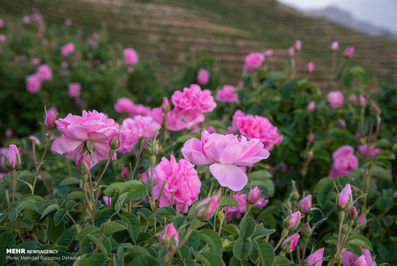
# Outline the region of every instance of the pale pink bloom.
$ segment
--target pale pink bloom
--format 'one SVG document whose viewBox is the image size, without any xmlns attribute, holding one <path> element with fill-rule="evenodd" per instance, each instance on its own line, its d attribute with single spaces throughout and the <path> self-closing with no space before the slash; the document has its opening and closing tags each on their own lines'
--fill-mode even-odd
<svg viewBox="0 0 397 266">
<path fill-rule="evenodd" d="M 11 128 L 7 128 L 5 131 L 5 136 L 7 137 L 11 137 L 13 134 L 13 132 Z"/>
<path fill-rule="evenodd" d="M 360 101 L 364 108 L 366 105 L 366 100 L 364 96 L 362 95 L 360 95 Z"/>
<path fill-rule="evenodd" d="M 156 130 L 160 129 L 161 125 L 155 121 L 149 116 L 145 116 L 137 115 L 136 117 L 130 118 L 125 119 L 122 124 L 120 134 L 121 145 L 118 150 L 118 151 L 123 153 L 132 152 L 137 142 L 142 138 L 153 138 L 154 134 Z"/>
<path fill-rule="evenodd" d="M 16 145 L 12 144 L 11 144 L 5 152 L 4 155 L 4 166 L 10 170 L 14 170 L 18 169 L 21 165 L 21 159 L 18 147 Z"/>
<path fill-rule="evenodd" d="M 44 122 L 45 126 L 49 129 L 51 129 L 55 127 L 55 121 L 57 113 L 57 110 L 55 108 L 51 108 L 47 110 L 46 111 L 46 116 Z"/>
<path fill-rule="evenodd" d="M 314 252 L 308 257 L 307 264 L 310 266 L 321 266 L 323 262 L 324 247 Z"/>
<path fill-rule="evenodd" d="M 173 224 L 174 223 L 170 223 L 164 228 L 160 236 L 160 243 L 166 245 L 168 249 L 172 250 L 177 247 L 179 242 L 179 238 L 178 233 Z"/>
<path fill-rule="evenodd" d="M 355 49 L 352 45 L 351 47 L 348 47 L 345 51 L 344 56 L 349 59 L 352 58 L 355 51 Z"/>
<path fill-rule="evenodd" d="M 290 253 L 295 249 L 298 244 L 298 243 L 300 239 L 300 235 L 296 233 L 287 238 L 282 242 L 282 247 L 285 252 Z"/>
<path fill-rule="evenodd" d="M 116 104 L 114 106 L 115 111 L 119 112 L 120 113 L 127 113 L 132 117 L 136 115 L 142 115 L 147 116 L 151 115 L 151 110 L 150 108 L 143 105 L 137 104 L 139 105 L 134 104 L 130 99 L 124 97 L 117 100 Z"/>
<path fill-rule="evenodd" d="M 338 199 L 338 206 L 343 209 L 344 208 L 348 208 L 353 200 L 352 192 L 350 184 L 346 184 L 346 185 L 343 189 L 339 194 Z"/>
<path fill-rule="evenodd" d="M 40 64 L 40 59 L 36 57 L 32 58 L 32 63 L 33 65 L 37 65 Z"/>
<path fill-rule="evenodd" d="M 164 182 L 166 181 L 162 195 L 159 202 L 159 206 L 162 207 L 171 206 L 172 198 L 177 210 L 186 213 L 188 209 L 198 198 L 200 192 L 201 184 L 197 171 L 194 169 L 194 165 L 183 159 L 177 161 L 172 153 L 169 161 L 166 157 L 162 157 L 161 161 L 153 170 L 153 182 L 155 185 L 153 189 L 154 198 L 158 198 Z M 151 169 L 141 175 L 144 181 L 145 182 L 150 182 Z"/>
<path fill-rule="evenodd" d="M 65 118 L 61 118 L 55 121 L 57 128 L 61 134 L 61 136 L 55 139 L 52 145 L 52 151 L 62 154 L 67 153 L 67 158 L 75 158 L 76 164 L 82 154 L 88 152 L 91 159 L 89 159 L 91 167 L 95 166 L 99 161 L 108 160 L 111 147 L 110 144 L 117 136 L 119 131 L 119 125 L 116 123 L 105 114 L 94 111 L 88 111 L 83 110 L 82 116 L 68 114 Z M 116 153 L 113 153 L 112 160 L 116 159 Z"/>
<path fill-rule="evenodd" d="M 302 44 L 301 40 L 298 40 L 296 41 L 294 46 L 296 51 L 300 51 L 302 48 Z"/>
<path fill-rule="evenodd" d="M 216 97 L 217 100 L 223 102 L 238 102 L 238 97 L 237 93 L 233 92 L 235 91 L 235 87 L 230 85 L 224 85 L 222 89 L 217 90 Z"/>
<path fill-rule="evenodd" d="M 313 101 L 311 101 L 308 106 L 308 111 L 313 112 L 315 110 L 316 106 L 315 102 Z"/>
<path fill-rule="evenodd" d="M 26 84 L 26 88 L 28 92 L 33 94 L 36 93 L 41 90 L 41 86 L 42 82 L 40 77 L 38 74 L 35 74 L 27 76 L 25 80 Z"/>
<path fill-rule="evenodd" d="M 233 119 L 232 128 L 238 130 L 243 135 L 250 139 L 258 139 L 264 144 L 264 148 L 270 151 L 274 146 L 282 142 L 283 136 L 278 133 L 278 128 L 271 124 L 271 122 L 266 117 L 262 117 L 257 115 L 245 114 L 240 110 L 238 110 L 233 114 Z"/>
<path fill-rule="evenodd" d="M 213 111 L 216 105 L 210 90 L 201 90 L 200 86 L 196 84 L 192 84 L 189 88 L 184 88 L 183 92 L 181 91 L 175 91 L 172 97 L 172 102 L 175 107 L 175 111 L 177 116 L 182 119 L 186 122 L 191 122 L 194 124 L 199 123 L 204 121 L 204 113 Z"/>
<path fill-rule="evenodd" d="M 68 43 L 61 47 L 61 51 L 62 55 L 66 57 L 67 56 L 75 51 L 75 47 L 74 43 L 70 43 L 72 42 Z"/>
<path fill-rule="evenodd" d="M 266 206 L 268 204 L 269 200 L 265 198 L 261 192 L 260 191 L 259 198 L 256 202 L 256 203 L 252 205 L 252 208 L 262 208 Z"/>
<path fill-rule="evenodd" d="M 370 146 L 369 149 L 369 157 L 373 158 L 374 157 L 381 151 L 381 149 Z M 357 148 L 364 157 L 368 157 L 368 146 L 366 145 L 361 145 Z"/>
<path fill-rule="evenodd" d="M 139 62 L 137 61 L 139 60 L 137 52 L 132 48 L 127 48 L 123 50 L 124 61 L 125 63 L 131 65 L 133 65 Z"/>
<path fill-rule="evenodd" d="M 358 219 L 357 224 L 358 225 L 360 225 L 364 223 L 366 219 L 366 216 L 364 212 L 363 215 L 362 213 Z"/>
<path fill-rule="evenodd" d="M 104 196 L 102 197 L 104 198 L 102 198 L 105 204 L 108 208 L 111 208 L 112 201 L 112 197 Z"/>
<path fill-rule="evenodd" d="M 314 68 L 314 63 L 312 62 L 308 62 L 307 66 L 306 67 L 307 72 L 309 72 L 309 73 L 313 72 Z"/>
<path fill-rule="evenodd" d="M 354 148 L 348 145 L 346 145 L 341 147 L 333 153 L 333 162 L 330 173 L 329 174 L 330 177 L 345 176 L 352 170 L 358 168 L 358 164 L 359 164 L 358 158 L 354 155 Z"/>
<path fill-rule="evenodd" d="M 209 220 L 214 214 L 217 208 L 219 199 L 219 194 L 218 196 L 217 194 L 212 197 L 202 200 L 198 205 L 197 203 L 196 209 L 197 213 L 197 217 L 203 220 Z"/>
<path fill-rule="evenodd" d="M 339 43 L 337 41 L 333 41 L 335 42 L 332 42 L 331 46 L 331 50 L 335 51 L 338 50 L 339 46 Z"/>
<path fill-rule="evenodd" d="M 0 20 L 0 29 L 4 27 L 4 21 L 1 17 Z"/>
<path fill-rule="evenodd" d="M 128 168 L 127 167 L 123 167 L 122 172 L 122 176 L 125 178 L 127 178 L 129 174 Z"/>
<path fill-rule="evenodd" d="M 29 139 L 33 141 L 32 142 L 36 143 L 34 144 L 40 145 L 41 144 L 39 139 L 36 137 L 32 135 L 31 136 L 30 134 Z"/>
<path fill-rule="evenodd" d="M 7 41 L 7 37 L 3 34 L 0 34 L 0 44 L 3 43 L 5 43 Z"/>
<path fill-rule="evenodd" d="M 216 133 L 216 129 L 213 127 L 211 126 L 206 129 L 208 133 L 213 134 L 211 133 Z"/>
<path fill-rule="evenodd" d="M 266 50 L 265 52 L 265 56 L 268 57 L 274 56 L 273 55 L 273 50 Z"/>
<path fill-rule="evenodd" d="M 298 207 L 300 208 L 301 212 L 305 213 L 309 211 L 311 209 L 312 203 L 312 196 L 313 195 L 309 194 L 307 196 L 300 201 L 299 200 Z"/>
<path fill-rule="evenodd" d="M 70 83 L 68 87 L 68 93 L 70 98 L 79 98 L 81 90 L 81 84 L 79 83 Z"/>
<path fill-rule="evenodd" d="M 243 192 L 240 192 L 236 194 L 232 197 L 238 201 L 238 205 L 236 206 L 231 206 L 227 208 L 225 206 L 224 211 L 226 211 L 227 210 L 225 218 L 226 218 L 226 221 L 230 221 L 235 215 L 236 219 L 240 219 L 243 213 L 244 214 L 246 212 L 247 208 L 247 195 L 242 193 Z"/>
<path fill-rule="evenodd" d="M 27 24 L 31 23 L 31 17 L 26 15 L 26 16 L 23 17 L 23 23 Z"/>
<path fill-rule="evenodd" d="M 265 58 L 264 54 L 260 53 L 251 53 L 246 56 L 245 61 L 244 69 L 247 71 L 251 72 L 256 70 L 261 67 L 265 59 Z"/>
<path fill-rule="evenodd" d="M 246 173 L 240 168 L 242 167 L 251 166 L 260 161 L 269 157 L 270 153 L 264 148 L 262 143 L 257 140 L 248 140 L 244 137 L 239 137 L 231 134 L 223 135 L 215 133 L 210 134 L 206 131 L 203 131 L 201 139 L 193 138 L 187 141 L 182 149 L 182 153 L 185 158 L 196 165 L 209 165 L 210 173 L 217 179 L 221 186 L 227 187 L 234 191 L 239 191 L 243 189 L 248 180 Z"/>
<path fill-rule="evenodd" d="M 167 113 L 167 129 L 171 131 L 179 131 L 193 126 L 194 124 L 190 123 L 186 123 L 179 118 L 174 110 L 172 110 Z M 157 123 L 162 124 L 164 119 L 164 112 L 163 112 L 161 107 L 153 108 L 153 109 L 151 113 L 151 116 Z"/>
<path fill-rule="evenodd" d="M 294 230 L 299 226 L 301 218 L 301 213 L 302 212 L 298 211 L 293 213 L 287 218 L 287 226 L 289 230 Z"/>
<path fill-rule="evenodd" d="M 344 97 L 342 93 L 339 91 L 331 91 L 327 96 L 328 103 L 329 103 L 332 108 L 338 108 L 342 106 L 344 101 Z"/>
<path fill-rule="evenodd" d="M 350 97 L 348 98 L 350 102 L 356 102 L 357 100 L 357 95 L 356 94 L 352 94 L 348 96 Z"/>
<path fill-rule="evenodd" d="M 375 261 L 372 258 L 370 251 L 367 249 L 362 248 L 361 250 L 362 252 L 362 256 L 358 257 L 351 252 L 350 251 L 346 251 L 342 253 L 342 257 L 341 261 L 343 266 L 375 266 L 377 265 Z"/>
<path fill-rule="evenodd" d="M 208 84 L 208 83 L 210 79 L 210 72 L 207 70 L 203 68 L 202 68 L 198 71 L 197 76 L 197 82 L 202 85 L 204 85 Z"/>
<path fill-rule="evenodd" d="M 52 79 L 52 71 L 50 67 L 48 65 L 44 64 L 38 67 L 37 72 L 39 76 L 42 81 L 48 81 Z"/>
<path fill-rule="evenodd" d="M 291 58 L 293 56 L 295 52 L 295 48 L 294 47 L 290 47 L 288 50 L 288 54 Z"/>
</svg>

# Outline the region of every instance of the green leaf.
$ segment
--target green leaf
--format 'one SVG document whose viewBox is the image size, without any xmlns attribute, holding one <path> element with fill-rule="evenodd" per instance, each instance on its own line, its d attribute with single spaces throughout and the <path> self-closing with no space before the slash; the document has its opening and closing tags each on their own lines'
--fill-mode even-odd
<svg viewBox="0 0 397 266">
<path fill-rule="evenodd" d="M 258 252 L 261 263 L 262 266 L 269 266 L 273 265 L 273 264 L 275 257 L 274 251 L 272 246 L 264 240 L 262 239 L 256 239 L 258 240 L 254 240 L 254 244 Z"/>
<path fill-rule="evenodd" d="M 58 239 L 63 233 L 65 228 L 64 223 L 60 223 L 57 227 L 54 223 L 54 220 L 52 216 L 48 217 L 48 228 L 47 232 L 49 241 L 54 242 L 56 242 Z"/>
<path fill-rule="evenodd" d="M 27 210 L 32 210 L 40 214 L 41 214 L 44 208 L 44 206 L 43 202 L 30 200 L 27 200 L 20 203 L 18 209 L 20 210 L 29 209 Z"/>
<path fill-rule="evenodd" d="M 297 265 L 294 262 L 283 256 L 276 256 L 275 258 L 274 265 Z"/>
<path fill-rule="evenodd" d="M 84 197 L 84 193 L 81 191 L 74 191 L 70 192 L 67 196 L 67 199 L 70 200 L 82 200 Z"/>
<path fill-rule="evenodd" d="M 376 155 L 376 159 L 382 159 L 391 160 L 395 160 L 395 154 L 391 151 L 387 150 L 383 150 L 381 151 Z"/>
<path fill-rule="evenodd" d="M 131 181 L 123 182 L 117 182 L 113 183 L 105 189 L 103 193 L 107 196 L 112 196 L 116 193 L 122 194 L 128 192 L 128 199 L 136 201 L 144 199 L 146 195 L 146 188 L 144 184 L 140 181 L 136 180 L 129 180 Z"/>
<path fill-rule="evenodd" d="M 220 256 L 222 255 L 223 250 L 222 241 L 218 234 L 212 230 L 206 229 L 204 229 L 199 231 L 200 239 L 205 242 L 209 246 L 212 251 Z"/>
<path fill-rule="evenodd" d="M 58 204 L 54 203 L 45 208 L 40 218 L 40 220 L 44 218 L 47 215 L 59 209 L 59 208 Z"/>
<path fill-rule="evenodd" d="M 317 184 L 315 188 L 315 192 L 317 200 L 317 201 L 321 207 L 324 207 L 329 201 L 331 197 L 334 190 L 334 186 L 335 178 L 325 177 L 327 178 L 322 178 Z"/>
<path fill-rule="evenodd" d="M 226 224 L 222 229 L 224 230 L 222 231 L 229 233 L 231 235 L 235 236 L 240 234 L 240 231 L 237 225 L 233 224 Z"/>
<path fill-rule="evenodd" d="M 252 237 L 253 238 L 257 238 L 255 237 L 261 238 L 274 233 L 277 230 L 273 229 L 268 229 L 263 227 L 265 226 L 261 223 L 261 224 L 257 226 Z"/>
<path fill-rule="evenodd" d="M 76 239 L 80 241 L 82 241 L 88 234 L 93 233 L 100 232 L 100 228 L 97 227 L 92 225 L 87 225 L 89 226 L 85 226 L 78 234 Z"/>
<path fill-rule="evenodd" d="M 77 235 L 77 230 L 75 226 L 72 227 L 64 231 L 59 240 L 58 243 L 60 245 L 68 247 L 76 237 Z"/>
<path fill-rule="evenodd" d="M 131 265 L 138 266 L 159 266 L 160 264 L 153 256 L 147 255 L 141 255 L 137 257 L 131 262 Z"/>
<path fill-rule="evenodd" d="M 59 226 L 63 221 L 63 220 L 65 217 L 67 213 L 67 211 L 63 209 L 61 209 L 56 211 L 53 217 L 55 226 Z"/>
<path fill-rule="evenodd" d="M 68 200 L 66 204 L 66 208 L 69 212 L 70 211 L 80 203 L 78 203 L 72 200 Z"/>
<path fill-rule="evenodd" d="M 254 232 L 256 227 L 256 223 L 254 219 L 251 217 L 246 217 L 241 221 L 240 232 L 240 238 L 244 239 L 244 240 L 249 238 Z"/>
<path fill-rule="evenodd" d="M 127 224 L 127 231 L 131 239 L 135 244 L 137 240 L 141 229 L 141 225 L 139 221 L 135 215 L 131 213 L 128 213 L 124 212 L 123 214 L 119 214 L 119 216 L 122 220 L 124 222 Z"/>
<path fill-rule="evenodd" d="M 81 266 L 100 266 L 105 265 L 106 261 L 105 255 L 100 253 L 98 253 L 84 258 L 81 262 L 79 261 L 78 265 Z"/>
<path fill-rule="evenodd" d="M 391 174 L 385 169 L 379 166 L 374 166 L 371 171 L 371 175 L 372 175 L 379 178 L 380 179 L 388 183 L 392 183 L 393 179 Z"/>
<path fill-rule="evenodd" d="M 114 208 L 116 212 L 120 212 L 120 211 L 127 199 L 128 193 L 125 193 L 121 194 L 118 198 L 114 207 Z"/>
<path fill-rule="evenodd" d="M 365 237 L 361 235 L 351 235 L 353 236 L 349 236 L 347 243 L 349 244 L 353 244 L 359 246 L 359 247 L 364 248 L 371 250 L 373 249 L 372 247 L 372 243 Z"/>
<path fill-rule="evenodd" d="M 248 240 L 244 240 L 241 238 L 240 238 L 234 243 L 233 248 L 233 254 L 237 259 L 242 260 L 243 260 L 249 256 L 250 256 L 252 249 L 252 245 L 250 241 Z"/>
<path fill-rule="evenodd" d="M 116 232 L 125 230 L 128 228 L 120 223 L 111 221 L 104 224 L 104 233 L 107 234 L 112 234 Z"/>
<path fill-rule="evenodd" d="M 227 206 L 238 206 L 239 202 L 235 199 L 233 197 L 227 196 L 225 196 L 220 199 L 220 207 Z"/>
<path fill-rule="evenodd" d="M 202 261 L 204 265 L 209 266 L 221 266 L 225 265 L 223 261 L 220 256 L 212 252 L 208 251 L 201 253 L 198 256 L 200 260 L 201 261 Z"/>
<path fill-rule="evenodd" d="M 272 178 L 272 174 L 269 171 L 265 170 L 257 170 L 252 172 L 248 175 L 249 179 L 251 182 L 258 181 L 260 182 L 266 180 L 264 179 L 268 179 Z"/>
<path fill-rule="evenodd" d="M 6 256 L 3 255 L 6 254 L 6 248 L 11 248 L 15 246 L 16 242 L 15 235 L 12 233 L 5 232 L 1 234 L 0 235 L 0 254 L 2 254 L 0 257 L 0 265 L 6 265 Z"/>
<path fill-rule="evenodd" d="M 66 177 L 68 178 L 63 179 L 61 183 L 60 182 L 60 186 L 64 186 L 78 184 L 80 183 L 80 179 L 79 179 L 75 177 Z"/>
</svg>

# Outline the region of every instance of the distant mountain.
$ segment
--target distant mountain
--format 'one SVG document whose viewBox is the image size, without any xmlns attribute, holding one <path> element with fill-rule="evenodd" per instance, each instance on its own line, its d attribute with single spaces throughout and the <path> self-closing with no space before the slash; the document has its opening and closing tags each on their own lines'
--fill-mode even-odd
<svg viewBox="0 0 397 266">
<path fill-rule="evenodd" d="M 308 14 L 317 17 L 324 18 L 331 21 L 342 25 L 360 32 L 362 32 L 375 37 L 386 37 L 397 38 L 397 36 L 386 29 L 378 26 L 373 25 L 367 22 L 360 21 L 353 17 L 348 11 L 342 10 L 334 6 L 330 6 L 325 8 L 319 9 L 313 9 L 306 12 Z"/>
</svg>

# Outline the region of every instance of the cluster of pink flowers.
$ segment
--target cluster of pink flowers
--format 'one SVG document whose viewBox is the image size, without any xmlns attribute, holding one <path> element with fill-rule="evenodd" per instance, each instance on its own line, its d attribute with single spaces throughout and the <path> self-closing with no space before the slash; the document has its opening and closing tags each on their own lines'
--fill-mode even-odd
<svg viewBox="0 0 397 266">
<path fill-rule="evenodd" d="M 345 145 L 336 150 L 333 154 L 333 163 L 330 171 L 329 176 L 334 177 L 341 176 L 345 176 L 352 170 L 358 168 L 358 164 L 359 164 L 358 158 L 354 155 L 354 148 L 348 145 Z"/>
<path fill-rule="evenodd" d="M 61 134 L 61 136 L 55 139 L 52 145 L 52 150 L 60 154 L 67 153 L 67 158 L 74 158 L 77 165 L 82 156 L 87 157 L 91 168 L 100 161 L 109 159 L 111 144 L 118 135 L 119 129 L 119 125 L 114 120 L 109 118 L 106 114 L 100 113 L 94 110 L 88 112 L 84 110 L 80 116 L 69 114 L 64 118 L 59 119 L 55 121 L 58 130 Z M 116 153 L 113 153 L 112 160 L 116 159 Z"/>
<path fill-rule="evenodd" d="M 202 68 L 198 71 L 197 76 L 197 82 L 202 85 L 204 85 L 208 84 L 208 83 L 210 79 L 210 72 L 204 68 Z"/>
<path fill-rule="evenodd" d="M 270 151 L 274 145 L 280 144 L 284 137 L 278 133 L 278 129 L 265 117 L 257 116 L 259 115 L 244 114 L 241 110 L 237 110 L 233 116 L 232 129 L 237 130 L 246 137 L 250 139 L 256 139 L 260 140 L 263 144 L 265 149 Z"/>
<path fill-rule="evenodd" d="M 260 53 L 251 53 L 246 56 L 245 61 L 244 69 L 247 71 L 251 72 L 256 70 L 261 67 L 265 59 L 265 58 L 264 54 Z"/>
<path fill-rule="evenodd" d="M 370 251 L 367 249 L 362 248 L 362 255 L 358 257 L 350 251 L 346 251 L 342 253 L 342 257 L 341 261 L 343 265 L 344 266 L 362 266 L 375 266 L 377 265 L 375 261 L 372 258 Z"/>
<path fill-rule="evenodd" d="M 218 90 L 216 94 L 216 99 L 221 102 L 238 102 L 238 97 L 237 93 L 233 92 L 235 91 L 235 87 L 230 85 L 224 85 L 223 88 Z"/>
<path fill-rule="evenodd" d="M 118 99 L 114 106 L 115 111 L 119 112 L 120 113 L 128 113 L 130 117 L 134 117 L 135 115 L 139 115 L 150 116 L 151 114 L 151 110 L 150 108 L 140 104 L 134 104 L 130 99 L 123 97 L 125 98 L 122 98 Z"/>
<path fill-rule="evenodd" d="M 342 93 L 339 91 L 331 91 L 327 96 L 328 103 L 329 103 L 332 108 L 338 108 L 342 106 L 344 101 L 344 97 Z"/>
<path fill-rule="evenodd" d="M 367 145 L 360 145 L 358 148 L 358 149 L 363 156 L 366 157 L 370 157 L 372 158 L 376 156 L 381 150 L 381 149 L 373 147 L 373 146 L 368 147 Z"/>
<path fill-rule="evenodd" d="M 28 92 L 33 94 L 36 93 L 41 90 L 42 82 L 52 80 L 52 71 L 51 69 L 48 65 L 44 64 L 38 67 L 36 73 L 33 74 L 26 77 L 25 82 L 26 80 L 26 88 Z"/>
<path fill-rule="evenodd" d="M 137 61 L 139 60 L 137 52 L 132 48 L 125 48 L 123 52 L 124 58 L 124 62 L 128 65 L 134 65 L 139 62 Z"/>
<path fill-rule="evenodd" d="M 161 189 L 165 181 L 164 189 L 159 200 L 159 206 L 162 207 L 171 206 L 172 200 L 175 205 L 177 210 L 186 213 L 188 209 L 198 198 L 200 192 L 201 184 L 197 171 L 194 169 L 194 165 L 186 160 L 182 159 L 178 162 L 172 154 L 169 161 L 166 157 L 162 157 L 161 161 L 153 170 L 153 182 L 155 185 L 153 189 L 154 197 L 159 198 Z M 151 182 L 150 177 L 151 171 L 150 169 L 142 175 L 144 182 Z"/>
<path fill-rule="evenodd" d="M 75 47 L 74 43 L 70 42 L 71 43 L 68 43 L 61 47 L 61 52 L 64 57 L 68 56 L 70 54 L 75 52 Z"/>
<path fill-rule="evenodd" d="M 171 108 L 168 98 L 164 98 L 163 103 L 161 107 L 153 108 L 151 114 L 152 117 L 157 123 L 162 124 L 165 116 L 163 109 L 164 109 L 168 110 L 167 115 L 167 124 L 166 126 L 168 130 L 173 131 L 177 131 L 182 130 L 186 128 L 188 128 L 194 125 L 193 123 L 187 123 L 181 120 L 178 116 L 175 110 L 170 110 Z"/>
<path fill-rule="evenodd" d="M 241 191 L 247 183 L 248 178 L 242 167 L 251 166 L 260 161 L 269 157 L 270 153 L 265 149 L 263 144 L 257 140 L 248 140 L 244 137 L 239 138 L 238 136 L 230 134 L 224 135 L 213 133 L 211 134 L 206 131 L 203 131 L 201 139 L 193 138 L 187 141 L 182 148 L 182 153 L 185 158 L 196 165 L 208 165 L 211 173 L 217 179 L 221 186 L 227 187 L 234 191 Z"/>
<path fill-rule="evenodd" d="M 161 127 L 161 125 L 153 120 L 153 118 L 149 116 L 144 116 L 138 115 L 132 118 L 128 118 L 124 120 L 121 126 L 120 136 L 121 144 L 118 150 L 123 153 L 132 152 L 136 143 L 142 138 L 153 138 L 155 131 Z"/>
</svg>

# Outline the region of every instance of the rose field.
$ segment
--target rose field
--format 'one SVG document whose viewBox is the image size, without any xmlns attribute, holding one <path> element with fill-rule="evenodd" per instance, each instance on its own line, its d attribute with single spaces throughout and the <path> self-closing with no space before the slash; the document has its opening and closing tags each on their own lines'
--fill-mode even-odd
<svg viewBox="0 0 397 266">
<path fill-rule="evenodd" d="M 276 46 L 248 52 L 239 68 L 239 75 L 230 81 L 223 74 L 214 57 L 190 56 L 179 69 L 161 69 L 161 61 L 143 56 L 138 49 L 113 40 L 107 29 L 83 33 L 69 29 L 70 19 L 63 28 L 46 22 L 46 17 L 35 9 L 30 13 L 17 17 L 0 14 L 0 265 L 245 265 L 339 265 L 350 266 L 397 265 L 397 162 L 397 85 L 391 80 L 378 80 L 355 60 L 360 50 L 340 39 L 327 44 L 325 72 L 320 81 L 316 76 L 316 58 L 307 61 L 302 55 L 306 44 L 301 39 L 290 43 L 290 48 L 282 49 L 286 67 L 278 68 L 273 63 Z"/>
</svg>

